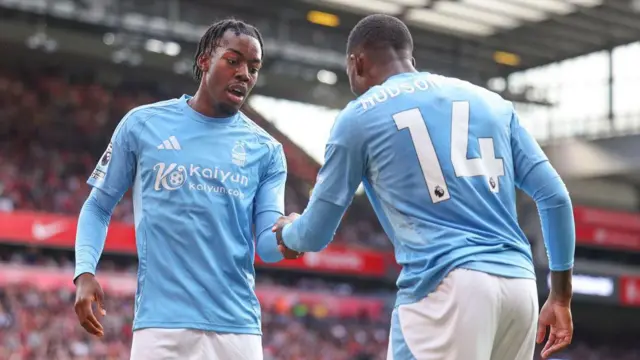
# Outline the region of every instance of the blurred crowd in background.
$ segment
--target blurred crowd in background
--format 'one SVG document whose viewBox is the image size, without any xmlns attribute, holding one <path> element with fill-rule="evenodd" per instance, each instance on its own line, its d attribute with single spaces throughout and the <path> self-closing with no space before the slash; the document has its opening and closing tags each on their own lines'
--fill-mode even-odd
<svg viewBox="0 0 640 360">
<path fill-rule="evenodd" d="M 82 77 L 50 69 L 37 72 L 4 69 L 0 71 L 0 135 L 0 210 L 35 210 L 74 215 L 78 213 L 88 193 L 86 181 L 119 121 L 130 109 L 143 104 L 159 101 L 164 97 L 178 97 L 182 94 L 169 95 L 136 85 L 124 84 L 117 88 L 108 88 L 88 77 Z M 351 216 L 343 223 L 335 242 L 389 250 L 391 245 L 386 237 L 373 222 L 371 218 Z M 286 192 L 286 213 L 303 211 L 308 199 L 310 186 L 303 183 L 290 172 Z M 130 190 L 113 212 L 112 220 L 134 223 Z"/>
<path fill-rule="evenodd" d="M 252 119 L 283 142 L 289 166 L 285 212 L 302 212 L 307 204 L 324 146 L 294 139 L 296 131 L 311 133 L 319 139 L 328 135 L 319 124 L 331 125 L 336 113 L 352 96 L 344 69 L 344 49 L 348 31 L 357 19 L 353 9 L 401 14 L 414 35 L 415 59 L 420 69 L 461 78 L 488 87 L 514 103 L 523 125 L 547 147 L 565 144 L 564 137 L 578 138 L 578 152 L 591 156 L 586 171 L 566 182 L 577 208 L 593 206 L 594 211 L 582 211 L 578 232 L 575 290 L 583 291 L 574 298 L 576 329 L 573 346 L 550 360 L 640 360 L 640 337 L 628 324 L 608 326 L 603 322 L 624 317 L 637 321 L 640 307 L 640 273 L 636 267 L 640 249 L 639 176 L 623 162 L 635 157 L 634 144 L 618 145 L 616 135 L 633 140 L 640 129 L 637 95 L 640 82 L 640 46 L 635 1 L 547 0 L 532 5 L 524 1 L 453 0 L 317 1 L 246 1 L 188 0 L 172 1 L 104 0 L 0 1 L 0 191 L 0 360 L 129 360 L 136 264 L 131 192 L 124 195 L 111 220 L 125 225 L 124 245 L 106 250 L 97 273 L 106 294 L 105 338 L 90 337 L 78 323 L 73 307 L 73 231 L 76 217 L 90 190 L 86 182 L 122 116 L 136 106 L 179 97 L 195 85 L 188 78 L 196 43 L 211 20 L 231 15 L 258 25 L 264 37 L 266 59 L 259 80 L 245 108 Z M 392 260 L 392 247 L 364 196 L 357 196 L 345 215 L 332 245 L 321 254 L 309 254 L 294 267 L 280 268 L 257 263 L 256 288 L 262 304 L 264 360 L 386 360 L 390 319 L 395 297 L 394 281 L 399 267 Z M 535 205 L 528 199 L 518 202 L 518 216 L 533 246 L 541 304 L 548 288 L 544 281 L 548 268 Z M 48 217 L 66 222 L 66 238 L 56 243 L 37 235 L 33 225 Z M 614 157 L 588 141 L 607 137 Z M 21 224 L 22 238 L 10 235 L 22 213 L 32 217 Z M 598 162 L 618 168 L 598 178 Z M 565 164 L 582 163 L 583 156 L 567 154 Z M 607 209 L 629 211 L 624 217 Z M 333 260 L 334 269 L 321 268 Z M 598 224 L 600 217 L 615 221 Z M 102 281 L 110 275 L 118 281 Z"/>
<path fill-rule="evenodd" d="M 52 292 L 44 292 L 30 286 L 13 286 L 0 289 L 0 359 L 13 360 L 90 360 L 128 360 L 132 334 L 131 325 L 133 310 L 133 296 L 107 296 L 105 304 L 108 314 L 102 321 L 106 335 L 100 339 L 89 335 L 78 325 L 73 308 L 74 293 L 66 289 Z M 276 309 L 263 309 L 263 342 L 266 360 L 386 360 L 386 347 L 388 335 L 388 324 L 361 319 L 346 319 L 316 318 L 313 314 L 302 312 L 279 313 Z"/>
<path fill-rule="evenodd" d="M 106 302 L 107 316 L 102 319 L 106 337 L 99 339 L 89 335 L 79 326 L 73 309 L 74 293 L 69 287 L 50 292 L 28 284 L 14 284 L 0 287 L 0 359 L 13 360 L 128 360 L 132 333 L 133 296 L 106 292 Z M 301 303 L 286 307 L 272 306 L 262 306 L 263 340 L 265 360 L 385 360 L 389 333 L 389 306 L 383 318 L 375 319 L 364 315 L 347 318 L 326 317 L 326 311 L 316 311 Z M 588 334 L 578 329 L 573 347 L 554 359 L 579 360 L 634 360 L 640 358 L 640 350 L 631 335 L 628 339 L 612 339 L 606 336 Z M 392 291 L 366 292 L 356 283 L 345 280 L 325 280 L 304 276 L 287 281 L 268 274 L 258 274 L 257 287 L 274 284 L 298 290 L 309 290 L 324 293 L 330 292 L 339 296 L 356 294 L 386 298 L 393 302 Z M 37 249 L 19 250 L 3 248 L 3 253 L 13 254 L 0 257 L 0 264 L 4 264 L 71 269 L 73 265 L 66 256 L 55 256 Z M 133 268 L 122 268 L 108 261 L 101 265 L 101 270 L 130 272 Z"/>
<path fill-rule="evenodd" d="M 77 79 L 54 71 L 28 75 L 6 70 L 0 73 L 0 200 L 0 211 L 27 210 L 76 215 L 89 191 L 85 181 L 119 119 L 132 107 L 157 100 L 162 95 L 141 89 L 109 89 L 87 79 Z M 107 294 L 108 316 L 103 319 L 107 335 L 102 339 L 91 338 L 78 324 L 73 309 L 74 294 L 70 290 L 44 291 L 24 284 L 0 288 L 0 359 L 15 360 L 107 360 L 128 359 L 133 309 L 133 297 Z M 263 310 L 265 360 L 386 360 L 389 318 L 374 321 L 362 318 L 340 319 L 321 317 L 295 306 L 285 311 L 269 308 Z M 582 342 L 578 340 L 572 350 L 563 355 L 562 359 L 581 360 L 628 360 L 640 358 L 640 351 L 618 346 L 596 346 L 594 342 Z M 380 249 L 389 249 L 388 241 L 370 221 L 357 220 L 343 224 L 338 237 L 343 243 Z M 44 267 L 73 268 L 73 263 L 70 251 L 63 255 L 50 255 L 34 248 L 22 251 L 3 251 L 0 260 L 5 263 Z M 347 279 L 338 283 L 310 277 L 301 277 L 284 285 L 294 288 L 339 294 L 359 293 L 358 282 Z M 294 176 L 290 176 L 287 191 L 287 211 L 302 211 L 308 199 L 308 185 L 300 184 Z M 131 197 L 126 195 L 112 217 L 114 221 L 132 222 Z M 135 272 L 135 261 L 132 257 L 127 267 L 106 261 L 101 264 L 101 270 Z M 283 283 L 276 278 L 258 274 L 258 284 Z M 375 295 L 393 299 L 391 290 L 380 290 Z"/>
</svg>

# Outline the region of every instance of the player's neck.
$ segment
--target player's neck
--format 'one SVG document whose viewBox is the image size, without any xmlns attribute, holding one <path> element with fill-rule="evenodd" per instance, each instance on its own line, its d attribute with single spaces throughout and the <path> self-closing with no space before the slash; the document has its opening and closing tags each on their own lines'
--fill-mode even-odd
<svg viewBox="0 0 640 360">
<path fill-rule="evenodd" d="M 413 73 L 418 72 L 413 65 L 410 60 L 404 60 L 400 61 L 396 61 L 388 63 L 383 66 L 379 67 L 375 72 L 378 83 L 381 84 L 393 76 L 405 73 Z"/>
<path fill-rule="evenodd" d="M 234 115 L 233 113 L 227 113 L 222 111 L 212 104 L 210 96 L 204 87 L 200 86 L 199 88 L 192 98 L 188 101 L 188 105 L 194 110 L 199 113 L 207 117 L 214 118 L 227 118 Z"/>
<path fill-rule="evenodd" d="M 218 114 L 216 114 L 215 107 L 210 105 L 205 93 L 204 93 L 202 88 L 199 88 L 192 98 L 188 101 L 188 105 L 194 110 L 199 113 L 208 117 L 217 117 Z"/>
</svg>

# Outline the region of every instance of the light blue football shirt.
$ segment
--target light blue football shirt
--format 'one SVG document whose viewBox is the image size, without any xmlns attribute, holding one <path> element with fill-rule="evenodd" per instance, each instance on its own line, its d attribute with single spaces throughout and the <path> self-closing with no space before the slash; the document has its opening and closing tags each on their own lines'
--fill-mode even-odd
<svg viewBox="0 0 640 360">
<path fill-rule="evenodd" d="M 397 284 L 399 289 L 397 301 L 399 305 L 419 301 L 433 291 L 449 272 L 456 268 L 467 268 L 501 276 L 536 279 L 529 241 L 518 226 L 515 196 L 516 187 L 522 187 L 539 202 L 546 240 L 551 239 L 552 267 L 556 271 L 572 267 L 575 241 L 571 208 L 566 189 L 537 143 L 520 125 L 511 103 L 494 93 L 461 80 L 425 73 L 405 73 L 391 77 L 381 85 L 374 87 L 347 106 L 337 118 L 326 147 L 325 163 L 321 170 L 308 207 L 300 218 L 283 230 L 284 242 L 289 248 L 300 251 L 318 251 L 328 243 L 342 214 L 352 200 L 355 190 L 362 181 L 371 203 L 384 229 L 394 246 L 396 261 L 403 266 Z M 547 209 L 562 209 L 556 219 L 548 220 Z M 539 175 L 529 176 L 534 168 Z"/>
<path fill-rule="evenodd" d="M 133 190 L 136 240 L 139 260 L 138 283 L 135 304 L 134 330 L 144 328 L 186 328 L 233 333 L 261 334 L 260 307 L 255 293 L 254 248 L 253 224 L 258 228 L 258 253 L 267 261 L 281 260 L 271 228 L 274 222 L 284 211 L 284 192 L 287 173 L 282 146 L 240 112 L 230 118 L 209 118 L 193 110 L 187 103 L 190 96 L 180 98 L 138 107 L 129 112 L 117 127 L 108 148 L 88 181 L 98 196 L 116 199 L 113 204 L 99 199 L 97 209 L 105 207 L 107 220 L 114 205 L 132 185 Z M 104 242 L 94 229 L 105 220 L 95 221 L 90 199 L 81 212 L 76 249 L 76 277 L 84 272 L 94 273 Z"/>
</svg>

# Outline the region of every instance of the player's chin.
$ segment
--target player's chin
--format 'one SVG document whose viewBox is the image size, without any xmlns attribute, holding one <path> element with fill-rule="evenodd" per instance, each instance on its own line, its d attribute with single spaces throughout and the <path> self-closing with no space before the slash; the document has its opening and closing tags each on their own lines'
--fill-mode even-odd
<svg viewBox="0 0 640 360">
<path fill-rule="evenodd" d="M 245 101 L 239 102 L 223 101 L 218 104 L 219 109 L 222 114 L 227 114 L 230 116 L 237 113 L 240 109 L 244 102 Z"/>
</svg>

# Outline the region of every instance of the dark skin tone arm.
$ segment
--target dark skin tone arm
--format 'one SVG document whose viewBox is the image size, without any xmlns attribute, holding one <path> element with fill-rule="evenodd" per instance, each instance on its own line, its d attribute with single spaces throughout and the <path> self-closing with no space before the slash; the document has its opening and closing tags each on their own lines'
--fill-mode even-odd
<svg viewBox="0 0 640 360">
<path fill-rule="evenodd" d="M 566 271 L 555 271 L 551 272 L 551 297 L 556 301 L 569 304 L 571 300 L 572 296 L 572 270 L 568 270 Z"/>
<path fill-rule="evenodd" d="M 300 215 L 296 213 L 292 213 L 287 216 L 281 216 L 277 221 L 272 228 L 272 232 L 276 233 L 276 237 L 279 250 L 285 259 L 296 259 L 304 255 L 304 253 L 295 251 L 288 248 L 284 243 L 282 235 L 282 231 L 285 225 L 289 224 L 296 220 Z"/>
<path fill-rule="evenodd" d="M 542 351 L 541 356 L 545 359 L 558 352 L 563 350 L 571 344 L 573 333 L 573 324 L 571 311 L 572 287 L 572 269 L 565 271 L 551 271 L 551 290 L 548 298 L 540 312 L 536 343 L 541 344 L 544 340 L 548 330 L 548 339 Z"/>
<path fill-rule="evenodd" d="M 93 311 L 92 306 L 94 302 L 98 305 L 99 311 L 102 316 L 106 316 L 106 310 L 104 304 L 104 293 L 100 285 L 93 274 L 89 273 L 85 273 L 78 276 L 74 282 L 76 286 L 76 300 L 74 305 L 74 309 L 81 325 L 87 332 L 96 336 L 100 337 L 104 336 L 104 329 Z"/>
</svg>

